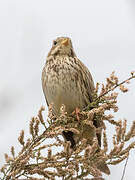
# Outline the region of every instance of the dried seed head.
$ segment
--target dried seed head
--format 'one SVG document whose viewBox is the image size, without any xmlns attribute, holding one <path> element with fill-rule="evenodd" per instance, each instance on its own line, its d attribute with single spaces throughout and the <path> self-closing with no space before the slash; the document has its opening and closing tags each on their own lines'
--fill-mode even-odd
<svg viewBox="0 0 135 180">
<path fill-rule="evenodd" d="M 19 137 L 18 138 L 19 143 L 20 141 L 20 144 L 24 146 L 24 130 L 22 130 Z"/>
<path fill-rule="evenodd" d="M 120 90 L 124 93 L 128 91 L 128 88 L 127 88 L 123 85 L 118 86 L 120 87 Z"/>
<path fill-rule="evenodd" d="M 14 146 L 12 146 L 11 149 L 11 153 L 13 157 L 14 159 L 15 157 L 15 153 Z"/>
<path fill-rule="evenodd" d="M 131 71 L 131 75 L 133 76 L 135 72 L 135 71 Z"/>
</svg>

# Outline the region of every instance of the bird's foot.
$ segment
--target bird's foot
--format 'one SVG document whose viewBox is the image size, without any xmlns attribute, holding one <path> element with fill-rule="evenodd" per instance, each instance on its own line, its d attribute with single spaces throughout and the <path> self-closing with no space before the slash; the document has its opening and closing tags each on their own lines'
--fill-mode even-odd
<svg viewBox="0 0 135 180">
<path fill-rule="evenodd" d="M 79 118 L 80 110 L 78 107 L 76 108 L 75 109 L 72 113 L 72 115 L 76 115 L 76 118 L 79 122 L 80 120 L 80 116 Z"/>
</svg>

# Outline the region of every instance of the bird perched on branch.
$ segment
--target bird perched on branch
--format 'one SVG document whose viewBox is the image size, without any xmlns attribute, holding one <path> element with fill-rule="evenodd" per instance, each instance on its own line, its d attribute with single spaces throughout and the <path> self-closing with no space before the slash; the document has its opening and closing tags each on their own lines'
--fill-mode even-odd
<svg viewBox="0 0 135 180">
<path fill-rule="evenodd" d="M 57 39 L 53 41 L 53 44 L 51 49 L 47 57 L 45 65 L 43 69 L 42 76 L 42 84 L 43 90 L 48 107 L 52 102 L 54 105 L 54 112 L 57 116 L 59 114 L 62 104 L 64 104 L 66 109 L 66 112 L 69 114 L 73 112 L 77 107 L 81 110 L 87 106 L 91 101 L 92 103 L 92 95 L 94 91 L 94 83 L 91 75 L 88 69 L 77 57 L 73 49 L 72 43 L 70 39 L 71 38 L 63 37 L 58 37 Z M 74 148 L 76 144 L 74 133 L 70 131 L 66 132 L 64 130 L 63 135 L 66 140 L 71 142 L 71 148 Z M 105 164 L 104 167 L 101 171 L 102 171 L 108 174 L 110 173 L 108 168 Z M 99 143 L 100 146 L 101 144 L 101 134 L 97 134 Z M 94 126 L 97 126 L 96 122 Z"/>
</svg>

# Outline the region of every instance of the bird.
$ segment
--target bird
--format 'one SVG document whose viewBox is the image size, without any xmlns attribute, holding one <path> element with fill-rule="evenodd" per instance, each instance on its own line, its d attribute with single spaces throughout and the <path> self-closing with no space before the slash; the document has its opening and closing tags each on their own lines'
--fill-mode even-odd
<svg viewBox="0 0 135 180">
<path fill-rule="evenodd" d="M 49 106 L 49 104 L 53 103 L 54 105 L 53 110 L 54 114 L 58 116 L 60 113 L 60 109 L 63 104 L 65 105 L 65 111 L 69 114 L 71 114 L 77 108 L 81 110 L 87 106 L 93 100 L 92 96 L 94 92 L 95 88 L 93 79 L 91 74 L 87 67 L 78 59 L 74 51 L 71 39 L 68 37 L 57 37 L 53 42 L 52 47 L 47 56 L 45 64 L 43 68 L 42 75 L 42 86 L 47 105 Z M 71 131 L 63 131 L 63 135 L 65 139 L 71 143 L 71 148 L 75 150 L 76 143 L 76 139 L 75 134 Z M 107 174 L 111 174 L 110 173 L 109 169 L 106 164 L 104 164 L 103 167 L 99 167 L 101 170 Z M 101 146 L 101 134 L 97 134 L 97 138 L 99 143 L 99 146 Z M 98 126 L 97 122 L 94 122 L 95 127 L 99 127 Z"/>
</svg>

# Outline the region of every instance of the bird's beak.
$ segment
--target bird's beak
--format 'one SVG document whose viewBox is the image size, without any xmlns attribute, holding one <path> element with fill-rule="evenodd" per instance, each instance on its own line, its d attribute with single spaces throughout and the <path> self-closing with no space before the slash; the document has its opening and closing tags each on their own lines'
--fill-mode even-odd
<svg viewBox="0 0 135 180">
<path fill-rule="evenodd" d="M 62 41 L 61 44 L 67 46 L 69 44 L 68 39 L 66 39 Z"/>
</svg>

